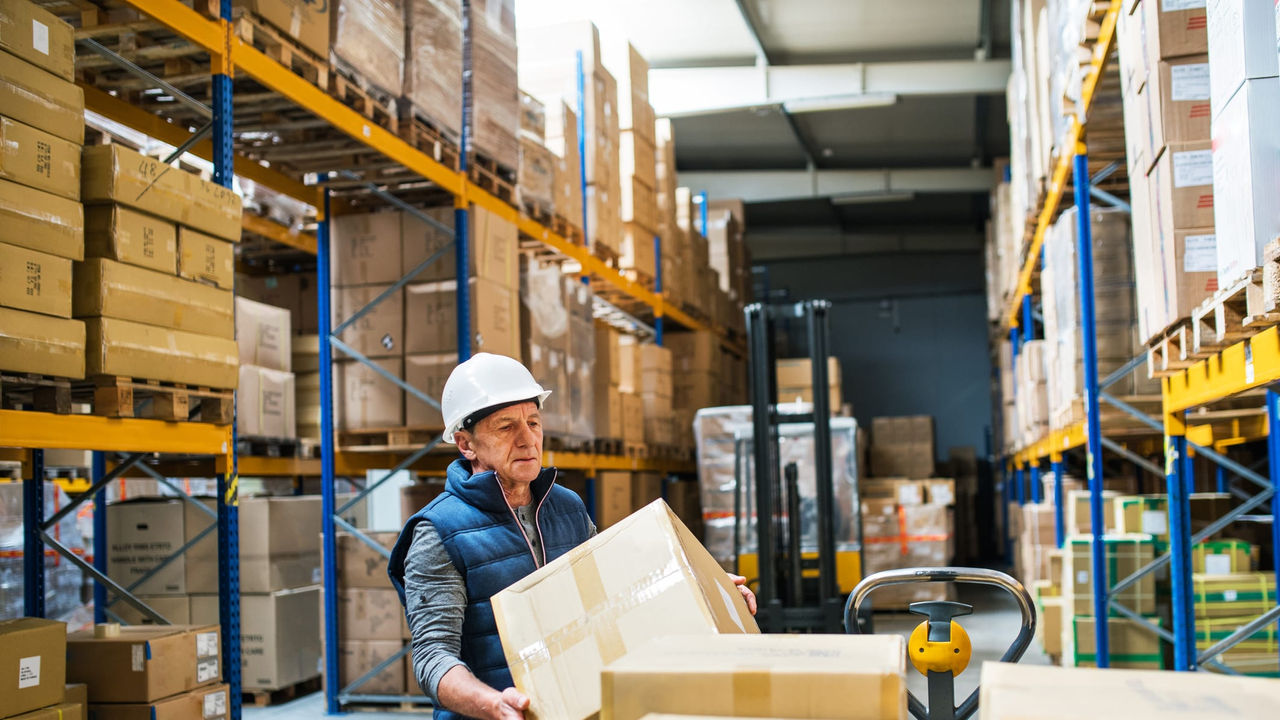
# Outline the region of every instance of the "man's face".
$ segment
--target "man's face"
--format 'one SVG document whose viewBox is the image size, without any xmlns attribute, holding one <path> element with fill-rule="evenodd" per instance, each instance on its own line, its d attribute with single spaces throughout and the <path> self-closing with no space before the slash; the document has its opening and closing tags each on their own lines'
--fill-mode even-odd
<svg viewBox="0 0 1280 720">
<path fill-rule="evenodd" d="M 455 438 L 462 454 L 471 461 L 473 472 L 493 470 L 504 480 L 531 483 L 542 469 L 542 453 L 543 433 L 539 409 L 536 402 L 528 401 L 499 410 L 480 421 L 472 431 L 460 431 Z"/>
</svg>

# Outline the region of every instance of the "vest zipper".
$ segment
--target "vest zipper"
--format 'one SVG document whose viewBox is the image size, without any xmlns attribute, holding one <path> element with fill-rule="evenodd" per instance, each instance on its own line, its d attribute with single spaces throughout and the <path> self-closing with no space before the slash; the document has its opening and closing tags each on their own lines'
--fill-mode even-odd
<svg viewBox="0 0 1280 720">
<path fill-rule="evenodd" d="M 504 499 L 504 503 L 508 508 L 514 521 L 522 536 L 525 540 L 531 555 L 535 562 L 535 566 L 540 567 L 538 563 L 538 557 L 533 548 L 530 539 L 514 509 L 511 506 L 503 489 L 496 473 L 494 473 L 493 477 Z M 545 548 L 544 546 L 542 564 L 545 565 Z M 537 526 L 537 510 L 535 510 L 535 526 Z M 539 529 L 539 539 L 542 539 L 540 528 Z"/>
<path fill-rule="evenodd" d="M 542 564 L 545 566 L 547 562 L 546 549 L 546 544 L 541 529 L 539 517 L 542 505 L 550 494 L 552 489 L 550 486 L 547 492 L 539 501 L 535 509 L 535 527 L 538 532 L 543 558 Z M 551 486 L 554 486 L 558 476 L 558 469 L 555 469 L 552 479 Z"/>
</svg>

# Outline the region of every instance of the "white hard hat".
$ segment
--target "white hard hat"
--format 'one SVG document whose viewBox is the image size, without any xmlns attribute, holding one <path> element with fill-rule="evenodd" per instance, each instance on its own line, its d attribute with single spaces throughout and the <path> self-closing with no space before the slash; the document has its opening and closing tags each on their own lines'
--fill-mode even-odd
<svg viewBox="0 0 1280 720">
<path fill-rule="evenodd" d="M 443 388 L 441 407 L 446 426 L 443 435 L 444 442 L 452 443 L 456 432 L 462 428 L 465 420 L 476 412 L 497 406 L 530 400 L 537 402 L 539 409 L 551 392 L 539 385 L 526 367 L 514 358 L 488 353 L 479 353 L 454 368 Z"/>
</svg>

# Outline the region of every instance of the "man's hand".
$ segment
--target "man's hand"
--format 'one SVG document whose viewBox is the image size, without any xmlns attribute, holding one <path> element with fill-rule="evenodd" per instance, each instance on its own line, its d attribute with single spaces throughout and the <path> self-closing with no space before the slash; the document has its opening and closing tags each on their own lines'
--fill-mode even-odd
<svg viewBox="0 0 1280 720">
<path fill-rule="evenodd" d="M 735 575 L 729 572 L 728 576 L 743 596 L 750 612 L 754 616 L 757 611 L 757 602 L 754 594 L 746 585 L 746 577 Z"/>
<path fill-rule="evenodd" d="M 530 706 L 530 699 L 515 688 L 506 688 L 500 695 L 493 716 L 493 720 L 524 720 L 524 712 Z"/>
</svg>

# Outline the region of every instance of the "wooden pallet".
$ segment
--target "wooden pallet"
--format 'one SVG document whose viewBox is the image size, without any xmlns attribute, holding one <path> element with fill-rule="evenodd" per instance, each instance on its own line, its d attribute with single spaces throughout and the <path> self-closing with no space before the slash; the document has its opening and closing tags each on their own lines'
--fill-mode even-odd
<svg viewBox="0 0 1280 720">
<path fill-rule="evenodd" d="M 587 438 L 556 435 L 544 435 L 543 443 L 544 451 L 561 452 L 590 453 L 593 449 L 593 440 Z"/>
<path fill-rule="evenodd" d="M 399 135 L 399 119 L 396 109 L 396 101 L 386 93 L 377 89 L 355 73 L 340 64 L 334 64 L 329 75 L 328 92 L 335 98 L 363 116 L 371 122 L 387 130 L 393 134 Z"/>
<path fill-rule="evenodd" d="M 1225 286 L 1192 313 L 1193 347 L 1197 353 L 1213 354 L 1239 341 L 1252 336 L 1280 322 L 1280 312 L 1266 310 L 1264 305 L 1263 268 L 1255 268 L 1236 281 Z"/>
<path fill-rule="evenodd" d="M 596 438 L 594 441 L 594 450 L 596 454 L 611 455 L 623 455 L 625 447 L 623 440 L 616 438 Z"/>
<path fill-rule="evenodd" d="M 1176 375 L 1192 365 L 1202 357 L 1194 348 L 1191 318 L 1183 318 L 1174 323 L 1148 343 L 1147 369 L 1149 378 L 1159 378 Z"/>
<path fill-rule="evenodd" d="M 301 45 L 290 35 L 277 29 L 265 20 L 254 15 L 243 8 L 235 7 L 232 12 L 234 30 L 241 40 L 257 49 L 301 77 L 321 88 L 327 88 L 330 70 L 328 61 Z"/>
<path fill-rule="evenodd" d="M 51 376 L 26 373 L 7 373 L 0 373 L 0 407 L 7 409 L 23 409 L 62 414 L 71 413 L 71 380 Z"/>
<path fill-rule="evenodd" d="M 86 384 L 92 388 L 92 414 L 115 418 L 142 418 L 181 422 L 192 421 L 219 424 L 231 424 L 234 416 L 234 391 L 145 379 L 105 375 L 91 378 Z M 87 386 L 78 383 L 77 388 Z"/>
<path fill-rule="evenodd" d="M 321 687 L 320 677 L 316 677 L 278 689 L 245 689 L 242 693 L 242 704 L 258 707 L 266 707 L 282 704 L 319 691 Z"/>
<path fill-rule="evenodd" d="M 402 427 L 343 430 L 338 432 L 338 447 L 343 450 L 357 452 L 381 452 L 401 450 L 410 450 L 422 447 L 430 443 L 442 434 L 443 428 L 436 426 L 407 426 Z"/>
<path fill-rule="evenodd" d="M 400 137 L 409 144 L 455 172 L 459 169 L 460 152 L 457 140 L 451 138 L 450 134 L 441 130 L 438 126 L 410 107 L 406 107 L 402 112 L 400 123 Z"/>
<path fill-rule="evenodd" d="M 508 204 L 515 206 L 516 202 L 515 187 L 516 183 L 516 172 L 479 153 L 472 153 L 468 161 L 468 171 L 471 181 L 484 190 L 492 194 Z"/>
<path fill-rule="evenodd" d="M 262 457 L 303 457 L 301 441 L 295 438 L 279 438 L 237 435 L 237 454 Z"/>
<path fill-rule="evenodd" d="M 1101 426 L 1104 435 L 1123 434 L 1139 434 L 1152 432 L 1149 427 L 1127 413 L 1100 399 L 1099 407 Z M 1083 398 L 1075 398 L 1068 407 L 1061 409 L 1052 415 L 1050 427 L 1060 429 L 1084 422 L 1086 415 Z M 1160 395 L 1116 395 L 1118 399 L 1158 421 L 1161 417 L 1162 399 Z"/>
<path fill-rule="evenodd" d="M 584 245 L 584 238 L 582 229 L 580 226 L 580 220 L 575 222 L 571 221 L 556 213 L 551 219 L 548 228 L 556 234 L 564 238 L 571 243 L 577 245 Z"/>
<path fill-rule="evenodd" d="M 624 269 L 620 271 L 624 277 L 640 285 L 649 291 L 654 291 L 656 284 L 654 277 L 638 269 Z"/>
<path fill-rule="evenodd" d="M 620 255 L 615 248 L 605 243 L 596 241 L 592 243 L 590 250 L 592 255 L 604 262 L 606 265 L 615 269 L 619 267 Z"/>
</svg>

